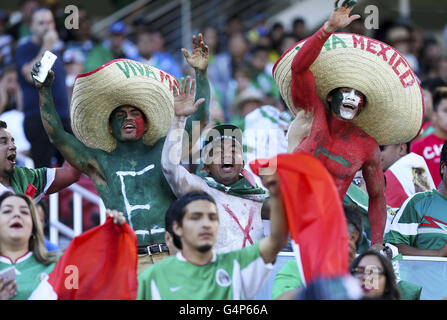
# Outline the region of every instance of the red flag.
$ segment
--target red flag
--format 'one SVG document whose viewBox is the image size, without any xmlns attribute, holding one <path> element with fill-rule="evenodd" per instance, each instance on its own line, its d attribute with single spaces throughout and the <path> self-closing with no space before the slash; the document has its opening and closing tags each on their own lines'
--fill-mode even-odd
<svg viewBox="0 0 447 320">
<path fill-rule="evenodd" d="M 301 262 L 305 282 L 309 283 L 319 277 L 334 277 L 348 274 L 348 232 L 343 208 L 334 182 L 332 177 L 318 159 L 309 154 L 301 153 L 281 154 L 269 160 L 257 160 L 250 163 L 250 167 L 255 174 L 259 175 L 260 168 L 268 167 L 270 163 L 276 162 L 276 169 L 281 181 L 281 190 L 292 240 L 299 246 L 299 254 L 297 252 L 298 266 Z"/>
<path fill-rule="evenodd" d="M 136 299 L 138 286 L 137 275 L 137 239 L 131 227 L 126 223 L 120 226 L 114 223 L 112 218 L 108 218 L 103 225 L 93 228 L 73 239 L 57 263 L 54 269 L 50 274 L 48 279 L 44 279 L 32 294 L 30 299 L 38 299 L 81 300 L 117 300 Z"/>
</svg>

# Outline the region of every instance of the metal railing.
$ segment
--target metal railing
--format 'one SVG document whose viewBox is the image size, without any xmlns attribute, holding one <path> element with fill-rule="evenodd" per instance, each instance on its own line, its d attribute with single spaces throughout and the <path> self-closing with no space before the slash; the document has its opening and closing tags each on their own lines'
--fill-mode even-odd
<svg viewBox="0 0 447 320">
<path fill-rule="evenodd" d="M 70 240 L 79 235 L 83 232 L 83 214 L 82 210 L 83 198 L 99 206 L 100 224 L 104 223 L 106 219 L 106 209 L 101 198 L 97 195 L 77 184 L 73 184 L 67 188 L 73 192 L 73 228 L 62 223 L 59 218 L 59 193 L 54 193 L 49 196 L 49 230 L 50 242 L 59 246 L 60 246 L 59 239 L 59 233 L 70 239 Z"/>
</svg>

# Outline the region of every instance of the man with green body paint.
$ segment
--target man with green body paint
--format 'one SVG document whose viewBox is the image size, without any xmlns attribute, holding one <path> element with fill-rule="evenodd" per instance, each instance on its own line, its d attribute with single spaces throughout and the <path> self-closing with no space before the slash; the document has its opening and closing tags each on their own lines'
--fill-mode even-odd
<svg viewBox="0 0 447 320">
<path fill-rule="evenodd" d="M 108 151 L 90 147 L 74 136 L 64 131 L 59 118 L 55 111 L 50 86 L 54 76 L 50 73 L 44 83 L 34 82 L 39 90 L 42 120 L 46 131 L 52 141 L 70 163 L 90 177 L 107 208 L 121 211 L 137 235 L 139 251 L 138 274 L 150 265 L 168 256 L 168 250 L 165 241 L 164 214 L 175 198 L 162 172 L 160 164 L 162 149 L 168 129 L 157 133 L 160 137 L 149 146 L 142 137 L 151 131 L 158 129 L 157 123 L 148 121 L 147 116 L 138 106 L 138 101 L 125 103 L 126 99 L 132 100 L 131 94 L 120 100 L 124 102 L 111 112 L 108 125 L 109 133 L 113 136 L 116 147 Z M 193 52 L 192 56 L 184 48 L 182 51 L 190 66 L 195 69 L 197 84 L 196 100 L 200 98 L 206 99 L 190 121 L 200 120 L 202 125 L 207 121 L 210 90 L 206 73 L 208 61 L 208 49 L 199 34 L 199 39 L 193 38 Z M 129 60 L 114 62 L 122 72 L 129 71 L 125 79 L 138 74 L 137 67 L 144 69 L 158 70 Z M 161 75 L 154 73 L 147 77 L 154 77 L 157 81 L 171 84 L 179 85 L 159 69 Z M 88 121 L 88 118 L 72 119 L 72 128 L 83 124 L 78 121 Z M 93 130 L 95 126 L 100 126 L 100 120 L 93 122 L 87 129 Z M 161 108 L 169 108 L 162 100 L 154 101 L 154 104 L 158 103 Z M 38 73 L 39 66 L 37 63 L 32 74 Z M 96 114 L 105 111 L 95 106 Z M 156 91 L 151 98 L 158 99 Z M 174 110 L 170 110 L 171 122 Z M 123 91 L 127 90 L 127 85 L 123 85 Z"/>
</svg>

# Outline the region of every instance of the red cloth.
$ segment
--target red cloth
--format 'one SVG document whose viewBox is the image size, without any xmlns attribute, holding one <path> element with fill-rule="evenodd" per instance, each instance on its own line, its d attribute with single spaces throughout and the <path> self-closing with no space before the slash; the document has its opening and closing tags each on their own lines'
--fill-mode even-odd
<svg viewBox="0 0 447 320">
<path fill-rule="evenodd" d="M 388 170 L 384 173 L 387 182 L 386 185 L 386 200 L 387 204 L 393 208 L 399 208 L 402 204 L 408 197 L 400 182 L 393 173 L 392 171 Z"/>
<path fill-rule="evenodd" d="M 73 239 L 57 263 L 54 269 L 50 274 L 48 282 L 52 285 L 53 289 L 57 294 L 59 300 L 115 300 L 136 299 L 138 286 L 137 277 L 137 239 L 131 227 L 126 223 L 121 226 L 116 225 L 110 217 L 104 224 L 88 231 Z M 70 280 L 77 275 L 73 271 L 73 265 L 76 269 L 78 274 L 77 289 L 72 286 L 77 282 Z"/>
<path fill-rule="evenodd" d="M 426 162 L 433 180 L 436 187 L 438 187 L 441 181 L 440 172 L 440 156 L 443 145 L 445 141 L 434 134 L 431 134 L 426 137 L 416 141 L 411 145 L 410 151 L 420 155 L 424 158 Z"/>
<path fill-rule="evenodd" d="M 292 238 L 299 246 L 305 280 L 308 284 L 320 277 L 334 277 L 348 274 L 348 259 L 349 247 L 347 226 L 343 209 L 333 178 L 317 158 L 305 153 L 294 153 L 277 155 L 276 169 L 281 181 L 281 190 L 285 207 L 289 229 Z M 254 173 L 259 175 L 259 168 L 268 166 L 267 160 L 257 160 L 249 164 Z"/>
</svg>

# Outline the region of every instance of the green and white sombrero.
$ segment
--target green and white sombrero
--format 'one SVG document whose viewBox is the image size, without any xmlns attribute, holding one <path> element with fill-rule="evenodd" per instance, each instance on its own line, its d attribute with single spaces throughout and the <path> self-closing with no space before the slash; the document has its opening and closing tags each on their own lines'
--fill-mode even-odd
<svg viewBox="0 0 447 320">
<path fill-rule="evenodd" d="M 114 109 L 123 105 L 130 105 L 138 108 L 143 112 L 147 120 L 148 130 L 143 137 L 143 142 L 148 145 L 152 145 L 167 134 L 171 125 L 174 115 L 174 98 L 172 92 L 172 86 L 178 86 L 178 82 L 175 77 L 154 67 L 128 59 L 115 59 L 90 72 L 78 75 L 75 81 L 70 108 L 71 124 L 74 135 L 87 146 L 93 148 L 98 148 L 108 152 L 116 148 L 116 140 L 109 131 L 109 118 Z"/>
<path fill-rule="evenodd" d="M 351 87 L 363 93 L 366 97 L 366 103 L 358 117 L 354 118 L 353 123 L 362 129 L 376 140 L 379 145 L 386 145 L 406 142 L 411 140 L 417 136 L 423 123 L 424 109 L 422 93 L 416 76 L 403 56 L 392 47 L 382 42 L 360 35 L 348 33 L 333 33 L 323 47 L 320 54 L 310 68 L 315 78 L 317 93 L 321 100 L 326 103 L 327 95 L 334 89 L 341 87 Z M 291 66 L 293 59 L 306 40 L 306 39 L 292 46 L 276 63 L 273 70 L 274 78 L 283 98 L 290 110 L 295 116 L 301 109 L 295 107 L 291 95 Z"/>
</svg>

